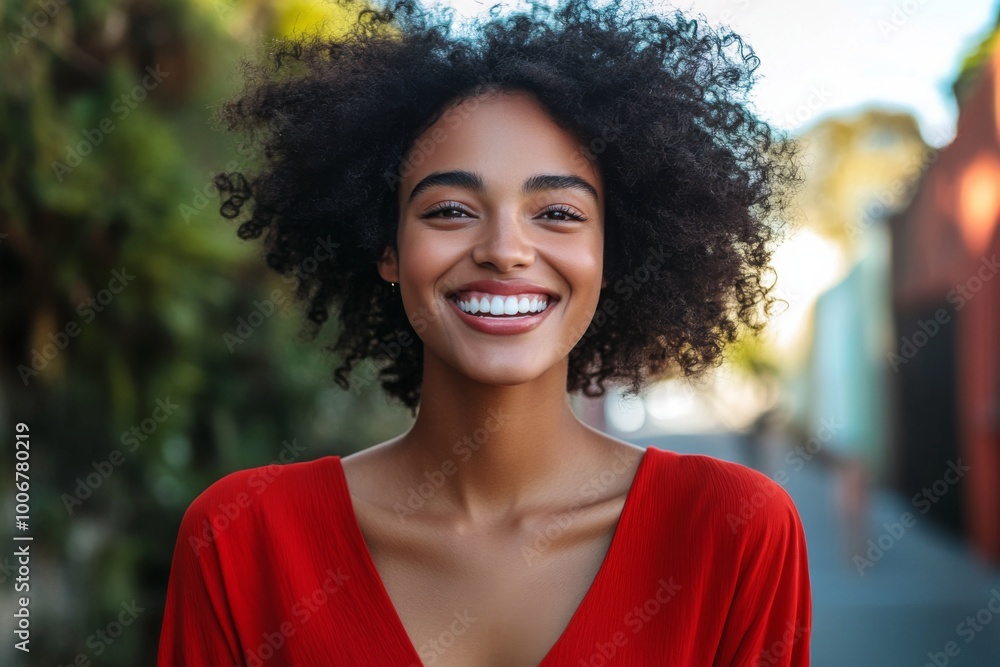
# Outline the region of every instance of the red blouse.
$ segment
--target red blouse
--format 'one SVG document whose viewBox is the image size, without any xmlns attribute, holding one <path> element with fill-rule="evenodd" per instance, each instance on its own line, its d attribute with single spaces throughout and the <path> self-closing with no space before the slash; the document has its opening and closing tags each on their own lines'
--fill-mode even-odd
<svg viewBox="0 0 1000 667">
<path fill-rule="evenodd" d="M 570 621 L 538 667 L 656 666 L 807 666 L 809 662 L 811 595 L 805 537 L 797 510 L 787 492 L 768 476 L 745 466 L 702 455 L 683 455 L 649 446 L 641 461 L 602 565 Z M 432 664 L 439 649 L 430 643 L 414 646 L 394 608 L 361 534 L 339 456 L 327 456 L 311 461 L 238 470 L 213 483 L 191 503 L 182 520 L 173 557 L 158 655 L 158 667 L 419 667 Z"/>
</svg>

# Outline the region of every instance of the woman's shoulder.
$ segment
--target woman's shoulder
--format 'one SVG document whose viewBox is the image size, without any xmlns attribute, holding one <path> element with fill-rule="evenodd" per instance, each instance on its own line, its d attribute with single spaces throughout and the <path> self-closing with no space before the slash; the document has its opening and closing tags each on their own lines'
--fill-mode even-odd
<svg viewBox="0 0 1000 667">
<path fill-rule="evenodd" d="M 724 526 L 734 535 L 750 536 L 780 532 L 801 532 L 802 528 L 799 514 L 792 498 L 782 485 L 762 472 L 739 463 L 703 454 L 686 454 L 653 447 L 655 462 L 654 495 L 670 505 L 669 512 L 676 513 L 677 506 L 684 506 L 691 517 L 699 521 L 707 520 Z"/>
<path fill-rule="evenodd" d="M 253 524 L 245 519 L 250 516 L 260 517 L 264 514 L 279 514 L 290 508 L 298 514 L 307 509 L 310 494 L 315 497 L 317 489 L 328 488 L 337 456 L 327 455 L 312 460 L 283 463 L 275 462 L 231 471 L 210 484 L 190 502 L 182 519 L 180 532 L 193 531 L 220 533 L 234 526 Z"/>
<path fill-rule="evenodd" d="M 243 495 L 262 496 L 270 492 L 285 493 L 301 488 L 302 484 L 312 481 L 316 476 L 328 474 L 337 456 L 327 455 L 312 460 L 285 462 L 275 461 L 265 464 L 235 470 L 225 474 L 205 488 L 191 503 L 191 507 L 201 508 L 205 506 L 211 507 L 216 501 L 221 502 L 237 499 Z"/>
</svg>

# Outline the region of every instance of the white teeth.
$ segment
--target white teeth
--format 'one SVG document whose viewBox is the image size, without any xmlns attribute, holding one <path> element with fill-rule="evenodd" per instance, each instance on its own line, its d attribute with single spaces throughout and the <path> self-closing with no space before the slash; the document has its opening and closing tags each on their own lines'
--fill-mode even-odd
<svg viewBox="0 0 1000 667">
<path fill-rule="evenodd" d="M 481 313 L 491 316 L 513 316 L 522 314 L 542 312 L 548 307 L 548 301 L 543 297 L 534 296 L 530 298 L 526 296 L 494 296 L 490 298 L 484 296 L 479 299 L 457 300 L 460 309 L 473 315 Z"/>
</svg>

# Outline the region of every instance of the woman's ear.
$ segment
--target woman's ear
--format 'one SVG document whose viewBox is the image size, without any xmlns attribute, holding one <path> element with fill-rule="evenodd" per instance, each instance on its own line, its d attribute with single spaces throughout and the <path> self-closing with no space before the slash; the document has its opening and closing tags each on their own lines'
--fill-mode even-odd
<svg viewBox="0 0 1000 667">
<path fill-rule="evenodd" d="M 377 263 L 377 269 L 381 277 L 388 282 L 399 282 L 399 278 L 398 255 L 395 249 L 387 245 Z"/>
</svg>

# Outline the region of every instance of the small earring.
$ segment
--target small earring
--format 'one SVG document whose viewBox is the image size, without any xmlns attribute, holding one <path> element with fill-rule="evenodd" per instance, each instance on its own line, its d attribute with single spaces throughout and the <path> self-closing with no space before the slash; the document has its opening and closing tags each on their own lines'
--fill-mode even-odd
<svg viewBox="0 0 1000 667">
<path fill-rule="evenodd" d="M 393 282 L 390 282 L 390 290 L 393 294 L 397 292 L 397 283 Z"/>
</svg>

